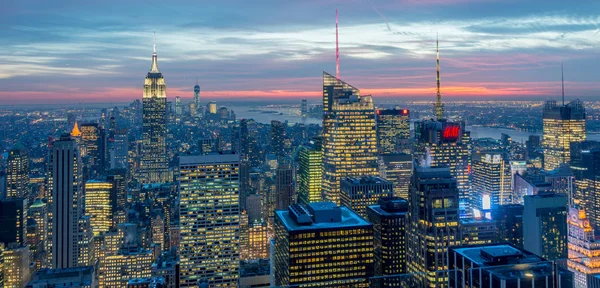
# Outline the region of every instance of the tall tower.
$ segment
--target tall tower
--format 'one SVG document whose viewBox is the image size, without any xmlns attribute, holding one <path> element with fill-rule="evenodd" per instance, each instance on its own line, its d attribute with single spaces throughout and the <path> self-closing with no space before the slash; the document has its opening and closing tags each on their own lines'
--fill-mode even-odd
<svg viewBox="0 0 600 288">
<path fill-rule="evenodd" d="M 415 169 L 409 195 L 409 222 L 406 233 L 407 237 L 407 253 L 408 273 L 415 274 L 414 279 L 419 283 L 413 283 L 412 287 L 439 287 L 447 282 L 447 273 L 441 271 L 448 270 L 448 260 L 447 251 L 448 247 L 460 245 L 461 241 L 459 227 L 459 193 L 456 180 L 451 174 L 448 168 L 419 168 Z"/>
<path fill-rule="evenodd" d="M 327 73 L 323 72 L 323 171 L 323 194 L 327 200 L 340 204 L 340 181 L 342 177 L 355 176 L 377 176 L 378 172 L 375 109 L 373 100 L 370 95 L 361 96 L 359 90 Z"/>
<path fill-rule="evenodd" d="M 82 205 L 82 177 L 82 163 L 80 157 L 80 153 L 76 141 L 66 134 L 53 143 L 51 154 L 52 193 L 51 198 L 52 222 L 52 268 L 56 269 L 76 267 L 79 259 L 79 245 L 78 241 L 79 221 L 82 213 L 81 209 Z"/>
<path fill-rule="evenodd" d="M 436 64 L 437 78 L 436 76 L 437 82 L 437 94 L 435 108 L 435 115 L 437 120 L 439 120 L 443 119 L 444 108 L 441 100 L 440 81 L 440 71 L 439 50 L 439 43 L 437 39 L 436 40 L 436 58 L 437 66 Z"/>
<path fill-rule="evenodd" d="M 143 100 L 142 153 L 142 157 L 140 167 L 140 178 L 143 183 L 150 183 L 165 182 L 169 181 L 168 160 L 166 147 L 167 125 L 167 117 L 166 104 L 167 100 L 165 79 L 158 69 L 156 47 L 154 43 L 154 51 L 152 55 L 152 62 L 151 69 L 146 75 L 143 91 Z"/>
<path fill-rule="evenodd" d="M 200 87 L 198 83 L 198 82 L 197 78 L 196 84 L 194 87 L 194 101 L 195 107 L 197 111 L 196 115 L 200 117 L 201 115 L 200 96 Z"/>
</svg>

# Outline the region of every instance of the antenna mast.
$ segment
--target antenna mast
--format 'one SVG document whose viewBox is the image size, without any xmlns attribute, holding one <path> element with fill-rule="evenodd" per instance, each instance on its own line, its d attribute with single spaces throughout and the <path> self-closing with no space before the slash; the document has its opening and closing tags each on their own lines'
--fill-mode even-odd
<svg viewBox="0 0 600 288">
<path fill-rule="evenodd" d="M 339 52 L 338 31 L 338 11 L 336 8 L 336 77 L 339 81 L 341 76 L 340 73 Z"/>
<path fill-rule="evenodd" d="M 564 78 L 563 65 L 561 62 L 561 77 L 562 93 L 562 104 L 564 107 L 565 103 L 565 99 L 564 86 Z"/>
<path fill-rule="evenodd" d="M 437 78 L 436 76 L 437 84 L 437 92 L 435 108 L 435 115 L 437 120 L 439 120 L 443 119 L 443 105 L 441 101 L 440 80 L 440 72 L 439 51 L 439 41 L 437 35 L 436 36 L 436 66 Z"/>
</svg>

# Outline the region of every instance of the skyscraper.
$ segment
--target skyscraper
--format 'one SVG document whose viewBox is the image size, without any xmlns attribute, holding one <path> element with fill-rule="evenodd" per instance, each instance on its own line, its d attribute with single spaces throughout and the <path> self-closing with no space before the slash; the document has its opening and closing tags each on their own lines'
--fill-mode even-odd
<svg viewBox="0 0 600 288">
<path fill-rule="evenodd" d="M 78 236 L 79 234 L 79 221 L 82 214 L 82 199 L 83 195 L 82 176 L 82 167 L 78 145 L 74 139 L 67 135 L 63 135 L 59 140 L 53 142 L 51 150 L 51 158 L 50 162 L 53 188 L 51 197 L 52 225 L 52 268 L 57 269 L 74 267 L 78 266 L 79 250 Z"/>
<path fill-rule="evenodd" d="M 564 259 L 568 257 L 567 246 L 567 237 L 568 233 L 567 222 L 567 197 L 563 195 L 553 193 L 543 192 L 539 194 L 524 197 L 525 206 L 524 204 L 523 226 L 524 236 L 523 240 L 525 249 L 534 253 L 539 256 L 548 260 Z"/>
<path fill-rule="evenodd" d="M 179 161 L 180 171 L 180 243 L 181 287 L 196 287 L 201 283 L 205 283 L 212 287 L 235 287 L 238 281 L 239 259 L 240 212 L 239 207 L 239 156 L 235 154 L 213 154 L 194 156 L 181 156 Z"/>
<path fill-rule="evenodd" d="M 286 210 L 275 211 L 275 227 L 274 252 L 271 256 L 274 270 L 273 277 L 274 283 L 270 284 L 278 287 L 303 287 L 307 286 L 318 287 L 369 287 L 368 279 L 373 275 L 373 225 L 366 221 L 346 207 L 339 207 L 331 202 L 315 202 L 305 206 L 296 204 L 291 206 Z"/>
<path fill-rule="evenodd" d="M 406 232 L 408 224 L 408 201 L 402 198 L 386 197 L 379 200 L 377 204 L 368 206 L 366 210 L 367 218 L 373 224 L 374 236 L 374 250 L 375 276 L 387 276 L 404 274 L 407 272 L 406 253 Z M 393 285 L 394 276 L 389 279 L 385 279 L 386 285 L 380 285 L 377 287 L 398 287 Z"/>
<path fill-rule="evenodd" d="M 412 155 L 403 153 L 396 153 L 392 154 L 379 154 L 379 173 L 381 177 L 393 183 L 394 187 L 394 196 L 408 199 L 408 196 L 411 178 L 414 168 L 413 169 L 414 163 Z"/>
<path fill-rule="evenodd" d="M 322 148 L 321 138 L 315 138 L 311 142 L 300 147 L 299 152 L 299 169 L 297 178 L 298 184 L 298 203 L 305 205 L 312 202 L 322 202 L 322 177 L 323 173 Z"/>
<path fill-rule="evenodd" d="M 197 79 L 196 84 L 194 87 L 194 94 L 193 101 L 195 105 L 196 110 L 196 114 L 201 117 L 202 115 L 200 101 L 200 87 Z"/>
<path fill-rule="evenodd" d="M 389 198 L 393 196 L 393 184 L 390 182 L 382 178 L 374 176 L 365 176 L 363 177 L 345 177 L 340 180 L 340 187 L 341 193 L 340 200 L 341 204 L 349 208 L 362 217 L 367 219 L 366 209 L 368 206 L 376 204 L 380 198 L 385 197 Z"/>
<path fill-rule="evenodd" d="M 90 216 L 90 223 L 94 236 L 96 236 L 109 231 L 109 230 L 112 225 L 112 208 L 110 196 L 112 189 L 112 185 L 110 182 L 95 180 L 90 180 L 85 183 L 85 215 Z"/>
<path fill-rule="evenodd" d="M 544 153 L 544 169 L 548 171 L 556 169 L 563 163 L 569 163 L 570 159 L 570 144 L 573 142 L 578 142 L 586 140 L 586 115 L 583 103 L 578 99 L 562 106 L 558 106 L 555 100 L 550 100 L 545 103 L 543 115 L 543 134 L 542 145 Z"/>
<path fill-rule="evenodd" d="M 275 201 L 276 201 L 275 209 L 280 210 L 285 210 L 291 204 L 295 203 L 295 195 L 293 179 L 293 170 L 289 164 L 285 164 L 278 167 L 276 171 Z"/>
<path fill-rule="evenodd" d="M 323 192 L 326 199 L 340 204 L 340 188 L 339 184 L 342 177 L 363 176 L 374 176 L 378 175 L 376 129 L 374 103 L 371 96 L 361 96 L 359 90 L 323 71 L 323 168 Z"/>
<path fill-rule="evenodd" d="M 260 153 L 258 150 L 258 146 L 257 142 L 258 132 L 257 123 L 252 119 L 242 119 L 240 122 L 240 156 L 244 159 L 248 160 L 251 167 L 255 167 L 260 165 Z"/>
<path fill-rule="evenodd" d="M 569 270 L 574 273 L 575 287 L 590 287 L 588 279 L 591 275 L 600 273 L 600 241 L 597 241 L 594 234 L 594 229 L 586 215 L 585 210 L 577 207 L 569 207 L 568 224 L 568 257 L 569 259 L 568 264 Z"/>
<path fill-rule="evenodd" d="M 276 155 L 279 164 L 281 164 L 285 157 L 286 156 L 284 148 L 285 132 L 285 127 L 282 122 L 275 120 L 271 120 L 271 134 L 270 136 L 272 153 Z"/>
<path fill-rule="evenodd" d="M 492 220 L 497 221 L 498 239 L 499 241 L 508 243 L 518 248 L 523 248 L 523 218 L 524 206 L 520 204 L 508 204 L 504 205 L 499 205 L 496 209 L 492 210 Z"/>
<path fill-rule="evenodd" d="M 166 90 L 165 79 L 158 69 L 156 47 L 154 44 L 154 49 L 151 68 L 145 79 L 143 91 L 143 100 L 142 153 L 142 157 L 140 165 L 140 176 L 143 183 L 148 183 L 167 182 L 170 180 L 168 168 L 168 162 L 166 144 L 167 131 Z"/>
<path fill-rule="evenodd" d="M 509 164 L 501 153 L 486 153 L 484 154 L 477 154 L 473 155 L 472 163 L 472 198 L 473 208 L 478 209 L 486 218 L 491 219 L 491 211 L 499 205 L 512 204 L 511 173 Z"/>
<path fill-rule="evenodd" d="M 439 43 L 437 39 L 436 40 L 436 69 L 437 75 L 436 79 L 437 85 L 437 91 L 435 107 L 434 106 L 435 114 L 436 118 L 438 121 L 443 119 L 444 117 L 444 106 L 441 99 L 440 80 L 440 68 L 439 47 Z"/>
<path fill-rule="evenodd" d="M 81 135 L 80 150 L 83 162 L 85 166 L 84 175 L 87 179 L 96 177 L 104 172 L 105 168 L 107 139 L 106 138 L 105 130 L 96 123 L 88 123 L 80 125 Z"/>
<path fill-rule="evenodd" d="M 428 120 L 415 123 L 415 156 L 420 166 L 427 167 L 448 167 L 453 178 L 456 179 L 460 194 L 459 195 L 461 215 L 467 215 L 471 213 L 470 209 L 471 189 L 470 185 L 471 155 L 470 132 L 466 131 L 464 122 L 449 122 L 445 120 L 437 121 Z"/>
<path fill-rule="evenodd" d="M 29 183 L 30 178 L 29 157 L 25 148 L 21 143 L 17 143 L 9 152 L 8 155 L 6 171 L 6 197 L 25 198 L 29 197 L 30 192 Z"/>
<path fill-rule="evenodd" d="M 408 109 L 395 108 L 395 109 L 376 109 L 377 127 L 377 140 L 379 153 L 383 154 L 392 153 L 410 153 L 410 115 Z"/>
<path fill-rule="evenodd" d="M 117 169 L 119 168 L 126 169 L 129 167 L 128 142 L 128 129 L 117 129 L 114 133 L 111 139 L 109 140 L 111 144 L 111 148 L 109 152 L 110 169 Z"/>
<path fill-rule="evenodd" d="M 11 198 L 0 200 L 0 242 L 6 245 L 10 243 L 16 243 L 22 246 L 26 246 L 26 224 L 28 217 L 28 206 L 27 198 Z"/>
<path fill-rule="evenodd" d="M 426 168 L 420 167 L 415 169 L 411 183 L 411 189 L 409 195 L 409 224 L 407 232 L 407 251 L 408 273 L 415 274 L 415 280 L 414 287 L 437 287 L 443 285 L 447 280 L 448 259 L 447 254 L 448 247 L 461 245 L 459 225 L 459 192 L 456 179 L 452 177 L 449 168 Z"/>
</svg>

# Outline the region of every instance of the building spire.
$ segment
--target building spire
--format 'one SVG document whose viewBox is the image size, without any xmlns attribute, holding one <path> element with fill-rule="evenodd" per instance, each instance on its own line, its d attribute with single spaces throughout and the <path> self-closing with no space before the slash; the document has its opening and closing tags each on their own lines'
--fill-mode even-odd
<svg viewBox="0 0 600 288">
<path fill-rule="evenodd" d="M 152 63 L 150 72 L 155 73 L 159 73 L 157 61 L 156 44 L 156 35 L 154 30 L 153 46 Z"/>
<path fill-rule="evenodd" d="M 441 120 L 443 117 L 443 105 L 441 100 L 440 81 L 440 71 L 439 50 L 439 41 L 436 33 L 436 66 L 437 78 L 436 76 L 437 84 L 437 94 L 435 108 L 435 115 L 437 119 L 437 120 Z"/>
<path fill-rule="evenodd" d="M 341 77 L 340 73 L 339 52 L 338 31 L 338 11 L 336 8 L 336 77 L 339 81 Z"/>
<path fill-rule="evenodd" d="M 564 107 L 565 103 L 565 99 L 564 82 L 564 76 L 563 63 L 561 63 L 561 77 L 562 93 L 562 104 Z"/>
</svg>

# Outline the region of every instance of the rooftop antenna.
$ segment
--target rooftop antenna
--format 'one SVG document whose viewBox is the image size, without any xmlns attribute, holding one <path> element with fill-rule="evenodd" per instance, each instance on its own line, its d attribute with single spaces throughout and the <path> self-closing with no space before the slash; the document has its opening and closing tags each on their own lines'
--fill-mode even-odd
<svg viewBox="0 0 600 288">
<path fill-rule="evenodd" d="M 562 104 L 564 107 L 565 103 L 565 99 L 564 84 L 564 76 L 563 67 L 563 63 L 561 63 L 561 76 L 562 92 Z"/>
<path fill-rule="evenodd" d="M 437 91 L 435 109 L 435 115 L 437 120 L 441 120 L 443 117 L 443 105 L 441 100 L 440 81 L 440 72 L 439 51 L 439 42 L 437 32 L 436 34 L 436 66 L 437 78 L 436 76 L 437 84 Z"/>
<path fill-rule="evenodd" d="M 341 76 L 340 73 L 339 52 L 338 31 L 338 11 L 336 8 L 336 77 L 339 81 Z"/>
<path fill-rule="evenodd" d="M 154 30 L 153 46 L 153 52 L 156 53 L 156 34 Z"/>
</svg>

